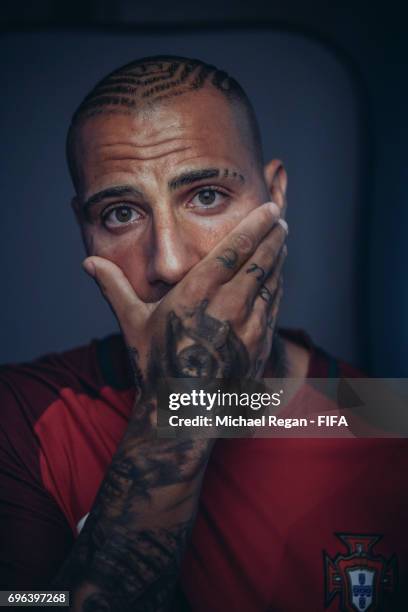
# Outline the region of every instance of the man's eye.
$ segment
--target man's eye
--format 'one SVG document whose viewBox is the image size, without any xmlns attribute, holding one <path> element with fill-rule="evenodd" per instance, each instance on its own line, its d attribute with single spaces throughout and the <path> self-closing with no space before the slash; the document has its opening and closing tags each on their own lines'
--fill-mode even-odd
<svg viewBox="0 0 408 612">
<path fill-rule="evenodd" d="M 223 203 L 227 196 L 226 194 L 216 189 L 212 188 L 205 188 L 196 193 L 196 195 L 191 199 L 190 203 L 191 207 L 198 208 L 214 208 L 218 206 Z"/>
<path fill-rule="evenodd" d="M 124 225 L 131 223 L 139 219 L 140 215 L 135 209 L 130 206 L 126 205 L 121 205 L 110 209 L 103 216 L 103 222 L 106 227 L 111 228 L 117 228 Z"/>
</svg>

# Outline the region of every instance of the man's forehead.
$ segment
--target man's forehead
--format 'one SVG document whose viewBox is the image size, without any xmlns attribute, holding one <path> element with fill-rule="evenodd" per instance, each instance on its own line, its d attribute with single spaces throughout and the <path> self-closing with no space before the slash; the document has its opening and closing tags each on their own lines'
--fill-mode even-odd
<svg viewBox="0 0 408 612">
<path fill-rule="evenodd" d="M 230 103 L 220 94 L 204 90 L 181 96 L 177 100 L 159 102 L 152 106 L 148 105 L 137 110 L 127 111 L 118 111 L 112 110 L 88 118 L 82 123 L 78 140 L 82 152 L 91 151 L 99 147 L 106 147 L 123 144 L 131 144 L 142 147 L 163 143 L 163 141 L 180 138 L 193 141 L 204 141 L 213 140 L 220 141 L 231 140 L 233 146 L 240 137 L 240 125 Z"/>
<path fill-rule="evenodd" d="M 254 167 L 254 151 L 247 138 L 248 133 L 239 122 L 246 120 L 233 111 L 231 104 L 221 94 L 202 91 L 186 95 L 145 108 L 139 112 L 101 113 L 85 120 L 80 135 L 76 138 L 77 182 L 77 193 L 83 201 L 107 187 L 132 183 L 142 190 L 153 188 L 153 180 L 155 188 L 166 189 L 168 182 L 182 173 L 209 168 L 220 169 L 219 177 L 227 169 L 250 178 Z"/>
</svg>

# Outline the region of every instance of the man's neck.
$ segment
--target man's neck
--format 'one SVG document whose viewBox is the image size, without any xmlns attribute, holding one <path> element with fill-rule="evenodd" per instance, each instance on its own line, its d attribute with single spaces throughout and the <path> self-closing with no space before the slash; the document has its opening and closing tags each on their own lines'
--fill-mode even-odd
<svg viewBox="0 0 408 612">
<path fill-rule="evenodd" d="M 310 354 L 309 350 L 303 346 L 285 338 L 277 331 L 273 342 L 271 354 L 265 369 L 264 378 L 292 378 L 305 379 L 309 370 Z"/>
</svg>

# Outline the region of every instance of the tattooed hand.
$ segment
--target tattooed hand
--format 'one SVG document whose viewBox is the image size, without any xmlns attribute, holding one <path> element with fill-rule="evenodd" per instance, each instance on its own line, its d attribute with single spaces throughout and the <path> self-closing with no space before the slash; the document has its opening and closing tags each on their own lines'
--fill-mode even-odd
<svg viewBox="0 0 408 612">
<path fill-rule="evenodd" d="M 254 210 L 153 309 L 140 300 L 119 268 L 105 259 L 94 257 L 87 259 L 87 269 L 92 272 L 116 313 L 131 354 L 138 393 L 128 427 L 105 476 L 89 516 L 68 558 L 53 583 L 53 588 L 71 591 L 74 610 L 92 612 L 167 611 L 172 603 L 182 558 L 194 521 L 203 473 L 213 444 L 211 440 L 160 439 L 154 435 L 156 410 L 155 383 L 160 376 L 170 377 L 241 378 L 261 375 L 265 360 L 269 354 L 281 292 L 279 279 L 286 252 L 283 245 L 286 234 L 285 223 L 278 219 L 278 206 L 267 204 Z"/>
<path fill-rule="evenodd" d="M 84 264 L 85 269 L 94 276 L 117 317 L 131 354 L 137 385 L 145 390 L 158 376 L 175 377 L 214 377 L 231 378 L 260 377 L 270 352 L 279 303 L 282 292 L 280 278 L 282 266 L 286 255 L 285 241 L 287 230 L 286 222 L 279 218 L 279 209 L 274 203 L 267 203 L 255 209 L 212 251 L 187 274 L 161 301 L 154 309 L 140 300 L 122 272 L 114 263 L 96 256 L 88 258 Z"/>
</svg>

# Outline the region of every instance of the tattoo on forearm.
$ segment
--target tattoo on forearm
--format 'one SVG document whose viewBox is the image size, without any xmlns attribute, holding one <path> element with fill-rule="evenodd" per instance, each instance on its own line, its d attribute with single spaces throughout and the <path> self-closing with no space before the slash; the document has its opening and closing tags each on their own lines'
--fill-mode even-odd
<svg viewBox="0 0 408 612">
<path fill-rule="evenodd" d="M 126 612 L 133 610 L 155 612 L 167 609 L 176 583 L 183 554 L 192 527 L 199 486 L 196 479 L 202 472 L 208 457 L 208 447 L 206 441 L 178 440 L 139 440 L 134 436 L 128 436 L 124 446 L 116 454 L 100 489 L 95 503 L 72 554 L 58 576 L 56 585 L 64 586 L 80 595 L 82 588 L 92 586 L 92 591 L 84 596 L 80 609 L 89 611 Z M 161 509 L 163 525 L 157 526 L 149 510 L 156 494 L 164 487 L 188 482 L 193 482 L 192 492 L 179 499 L 175 505 L 173 499 Z"/>
<path fill-rule="evenodd" d="M 181 554 L 190 536 L 193 521 L 187 521 L 169 529 L 152 529 L 119 531 L 116 526 L 116 535 L 100 534 L 101 540 L 90 559 L 89 550 L 95 543 L 85 541 L 86 553 L 77 558 L 75 573 L 82 578 L 82 584 L 86 583 L 92 586 L 93 591 L 83 597 L 81 610 L 91 612 L 130 612 L 136 610 L 140 612 L 156 612 L 166 610 L 171 602 L 172 596 L 177 579 L 182 558 Z M 78 593 L 81 589 L 81 583 L 78 583 Z"/>
<path fill-rule="evenodd" d="M 195 308 L 181 313 L 170 312 L 166 323 L 164 348 L 159 349 L 152 341 L 146 375 L 142 376 L 137 348 L 128 347 L 138 394 L 133 413 L 122 441 L 105 476 L 90 514 L 72 552 L 53 584 L 56 588 L 70 589 L 73 593 L 76 609 L 89 612 L 163 612 L 169 608 L 178 577 L 182 558 L 193 525 L 202 478 L 212 444 L 208 440 L 160 439 L 155 436 L 151 420 L 156 411 L 155 389 L 158 378 L 187 377 L 237 379 L 250 377 L 253 373 L 248 351 L 228 321 L 220 321 L 207 312 L 208 300 L 203 300 Z M 230 252 L 223 265 L 233 265 L 238 257 Z M 169 491 L 179 490 L 179 495 L 167 495 Z M 262 368 L 262 361 L 258 360 L 256 369 Z"/>
<path fill-rule="evenodd" d="M 143 375 L 141 370 L 139 366 L 139 354 L 137 348 L 131 346 L 127 346 L 130 362 L 131 367 L 136 391 L 136 399 L 139 399 L 142 395 L 144 390 L 144 386 Z"/>
</svg>

